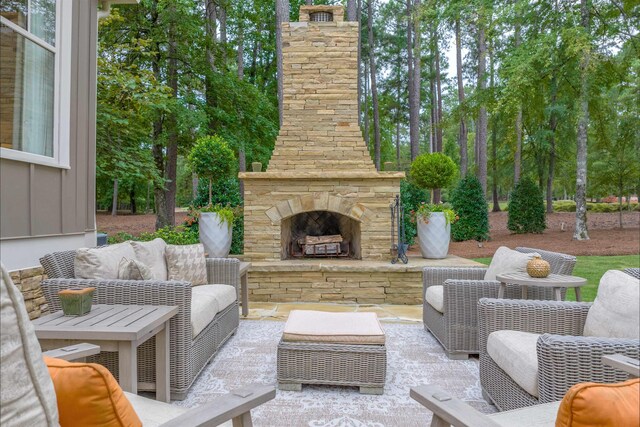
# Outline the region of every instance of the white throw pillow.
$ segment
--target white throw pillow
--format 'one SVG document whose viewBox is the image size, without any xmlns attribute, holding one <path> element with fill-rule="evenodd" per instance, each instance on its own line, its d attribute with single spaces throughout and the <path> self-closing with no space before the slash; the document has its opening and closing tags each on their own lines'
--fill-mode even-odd
<svg viewBox="0 0 640 427">
<path fill-rule="evenodd" d="M 487 270 L 484 277 L 484 280 L 496 280 L 496 275 L 498 274 L 510 272 L 526 272 L 526 268 L 528 261 L 539 255 L 538 253 L 522 253 L 502 246 L 497 249 Z"/>
<path fill-rule="evenodd" d="M 101 248 L 81 248 L 77 250 L 74 263 L 75 278 L 84 279 L 118 279 L 119 265 L 122 258 L 132 259 L 136 259 L 135 253 L 129 242 L 119 243 Z"/>
<path fill-rule="evenodd" d="M 135 259 L 145 264 L 151 271 L 152 279 L 163 281 L 167 281 L 167 267 L 165 259 L 165 249 L 167 245 L 164 240 L 160 238 L 157 238 L 148 242 L 143 242 L 131 241 L 130 243 L 135 253 Z"/>
<path fill-rule="evenodd" d="M 185 281 L 190 282 L 193 286 L 207 284 L 207 280 L 206 261 L 204 251 L 204 247 L 201 243 L 191 245 L 167 245 L 165 249 L 165 256 L 167 264 L 168 280 Z"/>
<path fill-rule="evenodd" d="M 603 276 L 600 281 L 595 300 L 587 315 L 584 328 L 584 336 L 590 336 L 616 338 L 640 339 L 640 280 L 618 270 L 609 270 Z"/>
<path fill-rule="evenodd" d="M 0 358 L 0 426 L 58 426 L 58 413 L 54 387 L 51 378 L 42 358 L 42 353 L 31 322 L 27 313 L 22 294 L 13 284 L 3 265 L 0 264 L 2 271 L 0 278 L 0 322 L 2 326 L 1 335 Z"/>
<path fill-rule="evenodd" d="M 148 266 L 141 262 L 136 260 L 130 260 L 126 258 L 122 258 L 119 264 L 118 278 L 122 280 L 149 280 L 153 279 L 152 273 Z"/>
</svg>

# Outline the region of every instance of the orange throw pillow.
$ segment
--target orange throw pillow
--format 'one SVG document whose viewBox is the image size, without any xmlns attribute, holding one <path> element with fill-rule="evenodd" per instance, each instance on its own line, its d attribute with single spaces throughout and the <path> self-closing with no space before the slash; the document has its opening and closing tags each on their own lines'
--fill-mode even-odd
<svg viewBox="0 0 640 427">
<path fill-rule="evenodd" d="M 560 405 L 556 422 L 556 427 L 578 427 L 587 426 L 610 427 L 638 427 L 640 420 L 640 379 L 633 379 L 625 382 L 612 384 L 582 383 L 573 386 L 564 397 Z"/>
<path fill-rule="evenodd" d="M 44 361 L 47 366 L 54 385 L 59 413 L 60 426 L 65 427 L 77 426 L 88 427 L 140 427 L 142 424 L 129 401 L 111 373 L 103 366 L 91 363 L 73 363 L 58 359 L 44 356 Z"/>
</svg>

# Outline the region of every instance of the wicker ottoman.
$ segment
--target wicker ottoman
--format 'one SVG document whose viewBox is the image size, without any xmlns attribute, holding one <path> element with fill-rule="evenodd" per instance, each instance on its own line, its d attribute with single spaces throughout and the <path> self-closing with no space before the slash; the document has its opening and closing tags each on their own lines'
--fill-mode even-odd
<svg viewBox="0 0 640 427">
<path fill-rule="evenodd" d="M 278 346 L 277 359 L 277 372 L 278 382 L 280 390 L 301 391 L 303 384 L 321 384 L 351 386 L 358 386 L 362 394 L 382 394 L 386 375 L 386 357 L 385 336 L 375 313 L 332 313 L 315 311 L 293 310 L 290 314 L 286 324 L 283 336 Z"/>
</svg>

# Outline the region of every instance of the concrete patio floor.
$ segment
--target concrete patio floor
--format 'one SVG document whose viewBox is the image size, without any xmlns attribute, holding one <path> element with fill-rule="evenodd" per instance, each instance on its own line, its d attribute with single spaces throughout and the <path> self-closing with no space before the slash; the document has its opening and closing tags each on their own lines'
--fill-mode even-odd
<svg viewBox="0 0 640 427">
<path fill-rule="evenodd" d="M 292 310 L 312 310 L 334 312 L 373 312 L 377 313 L 379 320 L 383 322 L 404 323 L 418 323 L 422 322 L 422 305 L 367 304 L 347 303 L 306 303 L 302 302 L 296 303 L 256 302 L 249 302 L 249 315 L 245 318 L 241 317 L 241 319 L 257 320 L 268 320 L 285 321 Z"/>
</svg>

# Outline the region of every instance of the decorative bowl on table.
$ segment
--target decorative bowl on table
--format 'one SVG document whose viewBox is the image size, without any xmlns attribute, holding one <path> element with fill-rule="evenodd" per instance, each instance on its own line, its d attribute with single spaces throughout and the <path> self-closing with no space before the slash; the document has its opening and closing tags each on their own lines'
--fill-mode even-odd
<svg viewBox="0 0 640 427">
<path fill-rule="evenodd" d="M 58 293 L 64 315 L 69 316 L 83 316 L 91 311 L 93 297 L 95 290 L 94 286 L 89 288 L 77 289 L 68 289 L 60 291 Z"/>
<path fill-rule="evenodd" d="M 526 269 L 529 276 L 536 278 L 543 278 L 547 277 L 550 273 L 550 265 L 547 261 L 542 259 L 540 255 L 536 255 L 532 259 L 528 261 Z"/>
</svg>

